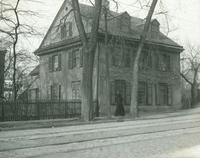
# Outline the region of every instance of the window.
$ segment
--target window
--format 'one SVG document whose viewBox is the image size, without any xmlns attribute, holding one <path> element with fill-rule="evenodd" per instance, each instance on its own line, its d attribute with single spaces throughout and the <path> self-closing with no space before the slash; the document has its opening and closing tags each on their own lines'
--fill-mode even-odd
<svg viewBox="0 0 200 158">
<path fill-rule="evenodd" d="M 61 85 L 57 84 L 54 84 L 50 86 L 50 99 L 53 100 L 60 100 L 61 98 Z"/>
<path fill-rule="evenodd" d="M 139 69 L 141 70 L 149 68 L 152 68 L 152 54 L 150 50 L 146 50 L 142 51 L 142 52 L 139 65 Z"/>
<path fill-rule="evenodd" d="M 120 48 L 115 47 L 113 50 L 112 55 L 112 65 L 117 67 L 121 66 L 122 60 L 122 53 Z"/>
<path fill-rule="evenodd" d="M 130 49 L 126 48 L 127 49 L 119 48 L 120 47 L 111 49 L 112 55 L 112 66 L 119 67 L 123 66 L 126 67 L 130 67 L 131 65 L 131 54 Z"/>
<path fill-rule="evenodd" d="M 155 63 L 156 69 L 157 69 L 164 72 L 166 71 L 170 71 L 170 56 L 166 54 L 159 54 L 161 55 L 157 54 L 156 53 L 155 61 L 156 59 Z"/>
<path fill-rule="evenodd" d="M 130 31 L 131 23 L 131 19 L 128 13 L 126 12 L 122 14 L 118 19 L 118 24 L 121 31 L 126 32 Z"/>
<path fill-rule="evenodd" d="M 172 103 L 172 93 L 171 86 L 167 85 L 169 84 L 163 83 L 158 83 L 160 84 L 156 85 L 156 101 L 157 105 L 162 105 L 160 106 L 165 105 L 171 105 Z"/>
<path fill-rule="evenodd" d="M 160 66 L 161 71 L 169 71 L 170 69 L 170 56 L 165 54 L 164 53 L 161 57 L 161 61 Z"/>
<path fill-rule="evenodd" d="M 61 54 L 57 55 L 54 55 L 50 57 L 49 58 L 49 71 L 52 72 L 57 71 L 61 71 Z"/>
<path fill-rule="evenodd" d="M 60 28 L 61 34 L 61 39 L 66 39 L 67 37 L 71 37 L 72 35 L 72 22 L 68 22 L 66 23 L 61 25 L 61 30 Z"/>
<path fill-rule="evenodd" d="M 54 59 L 52 59 L 53 61 L 53 71 L 57 71 L 59 67 L 58 61 L 59 63 L 58 59 L 58 55 L 54 55 L 52 58 Z"/>
<path fill-rule="evenodd" d="M 146 83 L 141 81 L 140 81 L 138 85 L 138 103 L 139 105 L 143 105 L 146 104 Z"/>
<path fill-rule="evenodd" d="M 40 99 L 39 98 L 39 88 L 34 88 L 36 89 L 30 89 L 29 91 L 29 95 L 28 96 L 29 100 L 33 100 L 31 101 L 36 100 Z"/>
<path fill-rule="evenodd" d="M 151 38 L 156 39 L 159 37 L 159 25 L 160 25 L 158 21 L 155 19 L 151 22 Z"/>
<path fill-rule="evenodd" d="M 81 86 L 80 81 L 73 81 L 72 84 L 72 99 L 81 99 L 81 88 L 80 90 Z"/>
<path fill-rule="evenodd" d="M 72 69 L 76 67 L 82 67 L 83 65 L 83 59 L 82 48 L 78 49 L 74 49 L 70 52 L 69 53 L 68 63 L 69 65 L 69 69 Z"/>
<path fill-rule="evenodd" d="M 131 65 L 131 59 L 130 50 L 128 50 L 123 54 L 125 55 L 124 60 L 125 67 L 130 67 Z"/>
<path fill-rule="evenodd" d="M 140 81 L 138 85 L 138 104 L 141 105 L 152 105 L 152 83 L 144 82 L 145 81 Z"/>
<path fill-rule="evenodd" d="M 116 97 L 117 93 L 120 93 L 122 97 L 123 103 L 125 105 L 130 105 L 131 99 L 131 84 L 128 82 L 124 80 L 114 80 L 116 81 L 112 81 L 111 84 L 110 92 L 111 92 L 110 94 L 111 104 L 114 105 L 116 104 Z"/>
</svg>

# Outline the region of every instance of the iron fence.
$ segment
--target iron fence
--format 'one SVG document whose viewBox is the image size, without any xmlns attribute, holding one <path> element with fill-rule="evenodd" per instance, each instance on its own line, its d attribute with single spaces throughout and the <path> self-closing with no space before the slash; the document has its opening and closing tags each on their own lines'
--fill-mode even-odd
<svg viewBox="0 0 200 158">
<path fill-rule="evenodd" d="M 26 102 L 18 101 L 14 102 L 6 101 L 0 102 L 0 121 L 13 121 L 32 120 L 48 119 L 65 118 L 71 118 L 80 117 L 81 115 L 81 101 L 77 100 L 78 101 L 32 101 Z"/>
</svg>

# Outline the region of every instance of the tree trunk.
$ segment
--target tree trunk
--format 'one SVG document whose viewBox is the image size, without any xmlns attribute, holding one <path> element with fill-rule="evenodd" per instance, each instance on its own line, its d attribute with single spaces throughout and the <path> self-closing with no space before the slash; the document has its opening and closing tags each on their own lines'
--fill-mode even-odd
<svg viewBox="0 0 200 158">
<path fill-rule="evenodd" d="M 16 56 L 16 43 L 14 43 L 13 46 L 13 77 L 12 75 L 13 83 L 13 95 L 14 103 L 16 101 L 17 97 L 17 92 L 16 77 L 16 59 L 17 61 Z"/>
<path fill-rule="evenodd" d="M 136 55 L 133 66 L 132 82 L 131 99 L 130 113 L 133 117 L 137 117 L 138 113 L 137 104 L 138 85 L 138 68 L 140 56 L 144 45 L 144 43 L 146 39 L 148 32 L 151 20 L 153 14 L 157 3 L 157 0 L 153 0 L 145 22 L 144 29 L 141 36 L 138 47 L 136 54 Z"/>
<path fill-rule="evenodd" d="M 107 21 L 108 23 L 107 18 L 107 9 L 105 6 L 104 10 L 104 14 L 105 26 L 105 40 L 104 38 L 105 42 L 105 56 L 106 72 L 105 78 L 106 86 L 105 91 L 106 101 L 107 115 L 108 118 L 111 118 L 111 112 L 110 97 L 110 79 L 109 64 L 109 59 L 108 48 L 109 50 L 108 45 L 108 25 Z"/>
<path fill-rule="evenodd" d="M 93 117 L 93 92 L 92 88 L 93 80 L 93 62 L 92 57 L 93 59 L 93 53 L 91 49 L 90 51 L 88 47 L 85 47 L 83 50 L 84 54 L 85 54 L 83 57 L 84 68 L 83 66 L 82 85 L 82 118 L 86 121 L 88 121 L 92 119 Z"/>
<path fill-rule="evenodd" d="M 15 33 L 14 37 L 15 35 L 13 46 L 13 94 L 14 102 L 16 101 L 17 97 L 17 90 L 16 75 L 16 62 L 17 60 L 16 47 L 18 40 L 18 29 L 20 25 L 19 20 L 18 12 L 17 11 L 20 0 L 17 0 L 17 1 L 14 11 L 17 23 L 16 24 L 15 29 L 14 27 Z"/>
<path fill-rule="evenodd" d="M 192 108 L 196 106 L 195 105 L 197 102 L 197 92 L 196 85 L 192 85 L 191 88 L 191 106 Z"/>
<path fill-rule="evenodd" d="M 82 119 L 86 121 L 90 121 L 94 118 L 93 89 L 93 73 L 94 59 L 97 43 L 98 34 L 99 22 L 101 14 L 101 10 L 102 2 L 101 0 L 95 0 L 94 12 L 92 21 L 91 34 L 90 32 L 89 42 L 88 40 L 85 31 L 79 6 L 78 0 L 73 0 L 72 3 L 74 11 L 75 16 L 75 20 L 77 25 L 80 37 L 83 44 L 83 63 L 82 82 L 82 86 L 81 90 L 82 98 Z"/>
<path fill-rule="evenodd" d="M 197 102 L 197 86 L 198 88 L 197 80 L 199 65 L 198 67 L 194 69 L 194 75 L 193 82 L 191 86 L 191 107 L 193 108 Z"/>
</svg>

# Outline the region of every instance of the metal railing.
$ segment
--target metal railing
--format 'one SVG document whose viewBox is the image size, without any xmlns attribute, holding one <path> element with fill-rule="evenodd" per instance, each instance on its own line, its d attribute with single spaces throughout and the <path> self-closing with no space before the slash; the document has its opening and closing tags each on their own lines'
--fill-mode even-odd
<svg viewBox="0 0 200 158">
<path fill-rule="evenodd" d="M 18 101 L 14 102 L 8 101 L 1 101 L 0 104 L 0 121 L 13 121 L 32 120 L 50 119 L 65 118 L 76 118 L 81 116 L 81 101 L 77 100 L 73 101 L 74 100 L 70 101 L 30 101 L 26 102 Z"/>
</svg>

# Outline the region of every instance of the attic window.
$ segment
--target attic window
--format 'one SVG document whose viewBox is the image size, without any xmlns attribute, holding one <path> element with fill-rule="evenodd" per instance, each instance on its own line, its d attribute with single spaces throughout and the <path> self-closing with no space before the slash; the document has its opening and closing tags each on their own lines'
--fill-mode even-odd
<svg viewBox="0 0 200 158">
<path fill-rule="evenodd" d="M 120 30 L 126 32 L 130 31 L 131 24 L 131 20 L 129 14 L 126 12 L 122 14 L 119 20 L 119 24 Z"/>
<path fill-rule="evenodd" d="M 151 22 L 151 38 L 157 39 L 159 34 L 159 26 L 160 26 L 159 22 L 155 19 Z"/>
<path fill-rule="evenodd" d="M 61 25 L 61 30 L 60 28 L 61 33 L 60 31 L 61 35 L 61 39 L 65 39 L 72 36 L 72 22 L 68 22 L 66 23 Z"/>
</svg>

